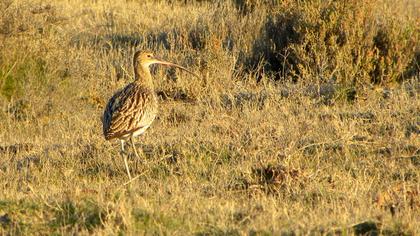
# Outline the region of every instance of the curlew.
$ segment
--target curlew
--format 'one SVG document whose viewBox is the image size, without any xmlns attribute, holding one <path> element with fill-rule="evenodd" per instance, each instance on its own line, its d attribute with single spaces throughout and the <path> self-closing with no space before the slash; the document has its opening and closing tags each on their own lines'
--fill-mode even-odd
<svg viewBox="0 0 420 236">
<path fill-rule="evenodd" d="M 106 140 L 119 139 L 121 146 L 121 154 L 123 157 L 126 170 L 131 181 L 130 170 L 127 161 L 127 156 L 125 152 L 125 142 L 130 141 L 136 156 L 140 158 L 134 143 L 134 138 L 142 134 L 147 130 L 154 120 L 158 111 L 158 104 L 157 97 L 155 93 L 151 74 L 148 66 L 154 64 L 159 64 L 176 67 L 186 71 L 198 77 L 196 74 L 185 68 L 176 64 L 160 60 L 154 57 L 153 53 L 136 51 L 133 58 L 134 76 L 135 80 L 113 95 L 108 102 L 103 115 L 103 133 Z"/>
</svg>

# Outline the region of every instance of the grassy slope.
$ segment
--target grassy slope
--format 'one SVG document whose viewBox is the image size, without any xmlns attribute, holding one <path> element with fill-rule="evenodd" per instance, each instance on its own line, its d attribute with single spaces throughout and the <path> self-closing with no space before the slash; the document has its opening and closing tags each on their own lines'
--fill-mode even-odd
<svg viewBox="0 0 420 236">
<path fill-rule="evenodd" d="M 263 7 L 247 14 L 237 14 L 234 5 L 176 4 L 172 7 L 164 2 L 141 4 L 129 1 L 99 1 L 95 3 L 51 1 L 47 3 L 12 1 L 10 6 L 1 5 L 4 15 L 2 22 L 0 70 L 2 89 L 0 119 L 0 232 L 15 234 L 39 233 L 160 234 L 208 233 L 213 234 L 240 234 L 292 232 L 296 234 L 338 232 L 362 233 L 372 228 L 393 233 L 419 234 L 419 136 L 418 76 L 386 89 L 366 85 L 358 87 L 357 100 L 348 99 L 348 85 L 321 83 L 314 85 L 301 80 L 297 83 L 276 83 L 265 77 L 257 85 L 253 74 L 236 76 L 235 68 L 242 55 L 252 54 L 269 10 Z M 148 49 L 169 60 L 184 65 L 202 75 L 204 79 L 198 80 L 184 73 L 160 69 L 156 70 L 156 88 L 161 98 L 160 115 L 147 134 L 139 139 L 138 147 L 143 149 L 145 158 L 141 162 L 132 157 L 129 165 L 139 178 L 126 185 L 127 178 L 116 142 L 107 142 L 102 137 L 100 119 L 104 105 L 111 94 L 131 80 L 131 56 L 135 48 Z"/>
</svg>

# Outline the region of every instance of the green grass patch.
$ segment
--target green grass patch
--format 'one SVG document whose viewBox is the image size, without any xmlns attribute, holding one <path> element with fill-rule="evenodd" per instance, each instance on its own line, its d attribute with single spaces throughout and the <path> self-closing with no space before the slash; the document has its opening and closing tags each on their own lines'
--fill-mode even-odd
<svg viewBox="0 0 420 236">
<path fill-rule="evenodd" d="M 135 221 L 135 227 L 136 231 L 142 232 L 146 234 L 157 235 L 166 232 L 177 231 L 175 230 L 185 229 L 184 223 L 181 219 L 171 216 L 166 215 L 162 212 L 163 213 L 152 213 L 138 208 L 132 209 L 132 215 Z"/>
<path fill-rule="evenodd" d="M 54 212 L 55 218 L 48 224 L 53 228 L 60 229 L 64 228 L 73 230 L 75 229 L 79 230 L 86 229 L 90 231 L 94 230 L 95 228 L 102 227 L 103 223 L 106 219 L 106 215 L 104 211 L 98 204 L 93 201 L 88 200 L 84 200 L 80 202 L 75 202 L 69 199 L 61 203 L 60 203 L 58 207 Z"/>
</svg>

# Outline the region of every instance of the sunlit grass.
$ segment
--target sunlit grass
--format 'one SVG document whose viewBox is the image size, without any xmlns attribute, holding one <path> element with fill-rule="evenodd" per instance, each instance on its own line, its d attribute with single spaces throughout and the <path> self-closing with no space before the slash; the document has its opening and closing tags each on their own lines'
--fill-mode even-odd
<svg viewBox="0 0 420 236">
<path fill-rule="evenodd" d="M 400 5 L 389 7 L 390 1 L 375 1 L 367 3 L 331 1 L 228 1 L 217 3 L 210 1 L 140 1 L 49 1 L 45 2 L 5 0 L 0 5 L 0 234 L 21 235 L 35 234 L 162 235 L 207 235 L 350 234 L 384 234 L 419 235 L 419 129 L 419 47 L 418 13 L 406 8 L 419 5 L 414 1 L 401 1 Z M 144 150 L 141 162 L 131 155 L 128 163 L 136 179 L 129 183 L 117 142 L 107 142 L 102 136 L 101 116 L 107 100 L 117 90 L 132 80 L 132 55 L 136 49 L 153 51 L 158 56 L 184 66 L 201 75 L 200 80 L 180 71 L 153 67 L 154 83 L 161 104 L 159 116 L 148 131 L 137 140 L 137 148 Z"/>
</svg>

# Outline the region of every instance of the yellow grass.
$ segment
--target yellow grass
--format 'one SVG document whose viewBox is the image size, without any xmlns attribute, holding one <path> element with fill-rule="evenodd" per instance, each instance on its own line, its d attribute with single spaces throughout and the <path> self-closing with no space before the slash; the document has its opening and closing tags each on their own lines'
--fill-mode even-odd
<svg viewBox="0 0 420 236">
<path fill-rule="evenodd" d="M 137 235 L 142 234 L 195 235 L 368 234 L 420 235 L 419 185 L 420 171 L 419 44 L 419 4 L 415 1 L 372 1 L 367 3 L 332 1 L 219 1 L 65 1 L 7 0 L 0 3 L 0 234 L 19 235 L 60 234 Z M 117 90 L 132 80 L 131 58 L 136 49 L 153 51 L 157 56 L 184 66 L 201 75 L 201 80 L 174 69 L 154 67 L 153 72 L 161 106 L 158 119 L 136 143 L 144 153 L 142 162 L 131 155 L 129 164 L 136 179 L 129 183 L 117 141 L 106 142 L 102 135 L 101 116 L 107 100 Z"/>
</svg>

